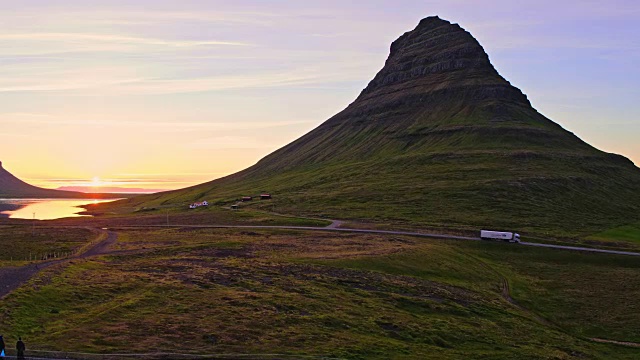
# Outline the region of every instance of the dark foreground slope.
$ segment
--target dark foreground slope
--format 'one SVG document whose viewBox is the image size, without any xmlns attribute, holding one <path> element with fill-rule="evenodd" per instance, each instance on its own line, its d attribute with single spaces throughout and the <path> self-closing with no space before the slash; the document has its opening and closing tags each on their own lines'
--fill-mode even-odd
<svg viewBox="0 0 640 360">
<path fill-rule="evenodd" d="M 117 194 L 91 194 L 69 191 L 64 191 L 40 188 L 29 184 L 21 180 L 3 168 L 1 161 L 0 164 L 0 198 L 119 198 L 124 196 Z"/>
<path fill-rule="evenodd" d="M 640 262 L 631 257 L 574 253 L 492 243 L 443 241 L 399 236 L 270 230 L 200 229 L 179 227 L 158 229 L 110 229 L 118 234 L 116 242 L 107 250 L 111 255 L 61 263 L 47 267 L 29 283 L 0 300 L 0 332 L 14 339 L 17 333 L 28 339 L 28 355 L 53 356 L 36 350 L 73 351 L 77 354 L 55 353 L 57 359 L 386 359 L 480 359 L 637 360 L 640 348 L 597 343 L 593 338 L 632 343 L 640 343 L 640 314 L 637 310 L 637 300 L 640 295 Z M 0 242 L 4 233 L 21 234 L 21 227 L 0 229 Z M 194 356 L 159 355 L 163 352 L 190 353 Z M 58 228 L 47 233 L 58 238 L 63 235 Z M 12 269 L 0 268 L 0 278 Z M 36 243 L 25 234 L 26 244 Z"/>
<path fill-rule="evenodd" d="M 486 226 L 568 234 L 595 231 L 640 219 L 640 170 L 625 157 L 599 151 L 537 112 L 522 92 L 500 76 L 477 40 L 459 26 L 435 17 L 425 18 L 413 31 L 406 33 L 393 43 L 387 63 L 352 104 L 308 134 L 269 155 L 250 168 L 230 176 L 187 189 L 141 197 L 112 205 L 130 209 L 188 203 L 201 198 L 227 204 L 242 195 L 268 191 L 274 193 L 273 209 L 279 212 L 299 213 L 417 225 L 436 225 L 456 227 Z"/>
</svg>

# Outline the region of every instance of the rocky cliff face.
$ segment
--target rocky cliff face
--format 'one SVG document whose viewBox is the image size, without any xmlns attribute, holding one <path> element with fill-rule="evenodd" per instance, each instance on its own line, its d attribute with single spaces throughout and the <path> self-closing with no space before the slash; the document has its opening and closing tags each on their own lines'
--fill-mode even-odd
<svg viewBox="0 0 640 360">
<path fill-rule="evenodd" d="M 525 95 L 502 78 L 491 64 L 488 56 L 477 40 L 469 33 L 456 24 L 452 24 L 437 17 L 430 17 L 422 20 L 414 30 L 406 33 L 392 43 L 389 57 L 384 67 L 362 92 L 359 101 L 380 97 L 392 91 L 400 89 L 413 93 L 424 95 L 434 94 L 447 88 L 458 91 L 465 90 L 471 92 L 476 100 L 497 99 L 508 99 L 530 105 Z M 442 83 L 445 78 L 447 83 Z"/>
</svg>

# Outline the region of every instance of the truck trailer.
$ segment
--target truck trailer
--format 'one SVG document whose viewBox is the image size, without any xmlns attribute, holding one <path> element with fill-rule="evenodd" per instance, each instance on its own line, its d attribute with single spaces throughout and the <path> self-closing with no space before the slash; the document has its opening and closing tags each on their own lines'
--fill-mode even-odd
<svg viewBox="0 0 640 360">
<path fill-rule="evenodd" d="M 518 233 L 508 232 L 491 231 L 487 230 L 481 230 L 480 236 L 482 240 L 499 240 L 506 241 L 514 243 L 520 243 L 520 236 Z"/>
</svg>

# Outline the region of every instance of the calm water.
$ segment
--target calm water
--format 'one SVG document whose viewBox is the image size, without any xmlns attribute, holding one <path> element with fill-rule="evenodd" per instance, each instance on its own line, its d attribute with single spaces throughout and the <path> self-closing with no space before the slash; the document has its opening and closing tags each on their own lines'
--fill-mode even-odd
<svg viewBox="0 0 640 360">
<path fill-rule="evenodd" d="M 105 200 L 83 199 L 0 199 L 0 217 L 4 217 L 24 219 L 32 219 L 35 212 L 35 218 L 41 220 L 47 220 L 68 217 L 72 217 L 85 216 L 76 214 L 85 210 L 77 206 L 91 204 L 114 201 L 113 199 Z"/>
</svg>

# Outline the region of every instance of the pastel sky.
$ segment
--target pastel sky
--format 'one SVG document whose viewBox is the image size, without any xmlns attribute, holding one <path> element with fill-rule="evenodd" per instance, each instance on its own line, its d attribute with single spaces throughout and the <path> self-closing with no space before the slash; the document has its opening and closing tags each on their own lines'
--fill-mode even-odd
<svg viewBox="0 0 640 360">
<path fill-rule="evenodd" d="M 39 186 L 55 187 L 90 182 L 97 177 L 123 186 L 168 189 L 200 183 L 246 168 L 267 154 L 306 133 L 348 105 L 383 65 L 391 42 L 404 32 L 413 29 L 421 18 L 434 14 L 462 25 L 482 43 L 499 72 L 527 94 L 533 105 L 542 113 L 600 149 L 623 154 L 640 165 L 640 1 L 478 1 L 472 0 L 420 1 L 403 0 L 385 1 L 167 1 L 157 0 L 111 1 L 68 0 L 56 1 L 0 1 L 0 159 L 12 173 Z"/>
</svg>

